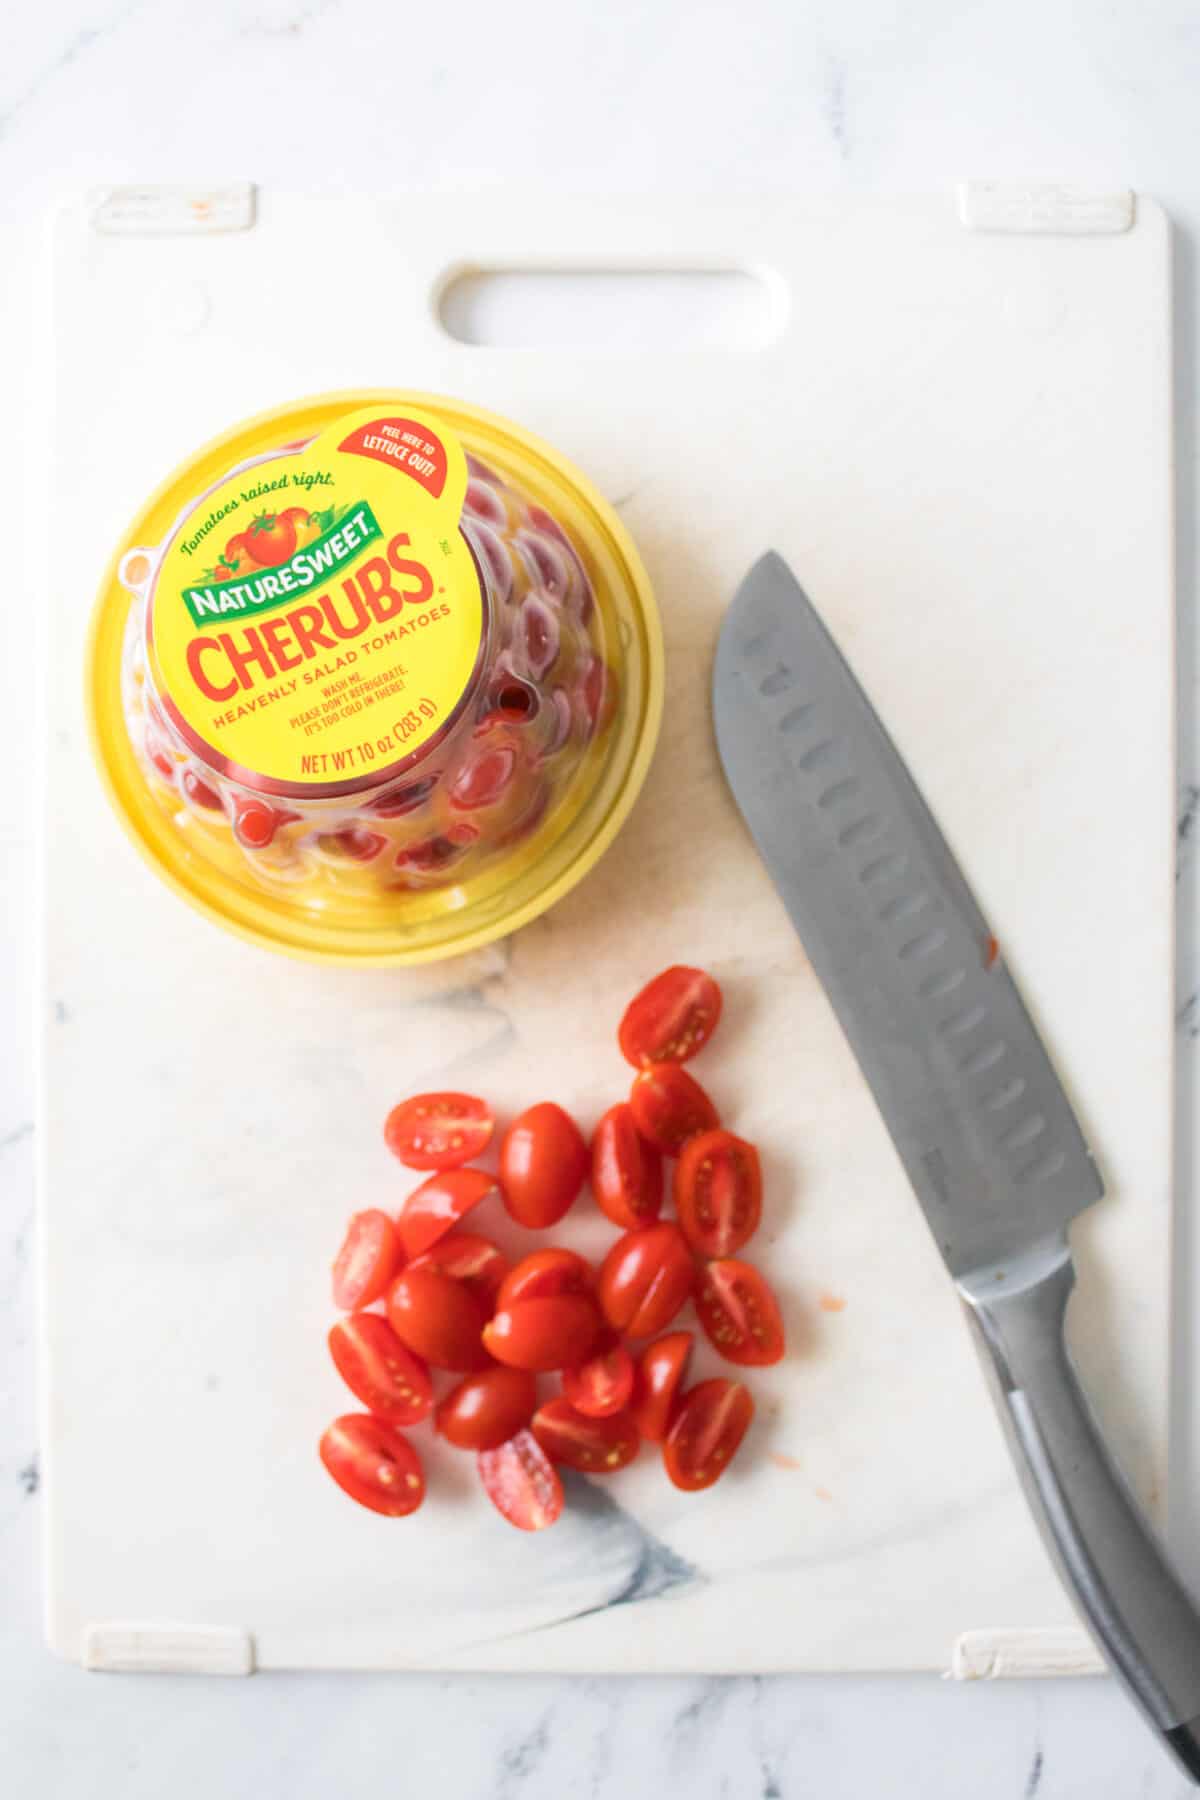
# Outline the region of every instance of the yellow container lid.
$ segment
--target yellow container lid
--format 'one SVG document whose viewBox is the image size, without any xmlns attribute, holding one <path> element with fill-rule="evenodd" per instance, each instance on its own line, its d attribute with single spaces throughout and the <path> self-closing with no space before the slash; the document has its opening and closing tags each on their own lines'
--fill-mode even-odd
<svg viewBox="0 0 1200 1800">
<path fill-rule="evenodd" d="M 115 810 L 143 855 L 164 881 L 205 916 L 252 942 L 314 961 L 400 966 L 455 956 L 511 933 L 555 903 L 593 867 L 626 819 L 647 774 L 661 722 L 664 682 L 661 626 L 646 571 L 616 512 L 573 465 L 534 435 L 498 416 L 445 397 L 402 390 L 372 389 L 313 396 L 258 415 L 208 443 L 173 472 L 134 518 L 108 565 L 95 606 L 85 665 L 86 705 L 96 763 Z M 440 495 L 447 477 L 442 444 L 450 446 L 448 500 L 457 511 L 454 471 L 494 470 L 497 486 L 475 483 L 491 505 L 505 494 L 565 535 L 595 604 L 588 630 L 603 647 L 603 668 L 612 679 L 602 727 L 573 752 L 569 772 L 537 826 L 499 838 L 490 854 L 466 857 L 463 873 L 415 874 L 411 886 L 380 886 L 357 866 L 357 847 L 383 844 L 386 827 L 370 817 L 371 786 L 360 776 L 314 788 L 326 824 L 282 812 L 281 852 L 288 833 L 304 834 L 310 873 L 285 881 L 250 853 L 251 814 L 296 804 L 295 790 L 270 775 L 277 746 L 259 718 L 235 722 L 233 705 L 220 716 L 235 755 L 226 761 L 170 702 L 171 667 L 205 630 L 199 665 L 206 692 L 234 694 L 242 658 L 217 614 L 240 607 L 280 608 L 295 569 L 272 564 L 296 539 L 259 518 L 245 555 L 260 579 L 252 583 L 241 571 L 239 551 L 221 553 L 223 481 L 255 459 L 288 458 L 313 439 L 351 449 L 368 465 L 411 458 L 407 472 L 421 489 Z M 320 563 L 374 536 L 385 545 L 370 507 L 346 520 L 295 508 Z M 130 647 L 135 641 L 142 661 L 135 672 L 170 718 L 176 749 L 148 757 L 129 717 Z M 396 421 L 433 421 L 432 459 L 399 447 L 415 435 L 387 425 L 391 441 L 362 431 L 371 408 Z M 285 622 L 248 629 L 252 654 L 269 667 L 268 644 L 297 653 Z M 457 693 L 475 660 L 474 641 L 446 638 L 459 666 L 446 695 Z M 171 606 L 155 624 L 154 589 L 160 568 L 172 572 Z M 484 593 L 490 586 L 478 548 L 487 527 L 465 532 Z M 473 681 L 485 677 L 484 654 L 497 655 L 485 616 Z M 193 618 L 171 642 L 165 627 L 182 616 L 183 598 Z M 412 569 L 399 558 L 394 537 L 388 548 L 396 568 Z M 263 460 L 266 495 L 276 462 Z M 465 822 L 450 834 L 479 834 Z M 404 771 L 402 755 L 384 781 Z M 217 557 L 216 575 L 199 567 Z"/>
</svg>

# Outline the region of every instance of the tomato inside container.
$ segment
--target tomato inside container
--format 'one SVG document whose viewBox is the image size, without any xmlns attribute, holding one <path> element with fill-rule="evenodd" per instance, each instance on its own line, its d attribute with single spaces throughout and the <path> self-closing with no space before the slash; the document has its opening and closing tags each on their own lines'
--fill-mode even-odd
<svg viewBox="0 0 1200 1800">
<path fill-rule="evenodd" d="M 159 872 L 222 923 L 271 946 L 332 960 L 416 961 L 460 951 L 510 930 L 554 901 L 597 859 L 628 812 L 648 766 L 662 706 L 662 642 L 648 580 L 619 520 L 569 463 L 507 421 L 433 397 L 383 392 L 302 402 L 239 428 L 183 466 L 133 525 L 100 598 L 89 657 L 89 691 L 98 761 L 118 811 Z"/>
</svg>

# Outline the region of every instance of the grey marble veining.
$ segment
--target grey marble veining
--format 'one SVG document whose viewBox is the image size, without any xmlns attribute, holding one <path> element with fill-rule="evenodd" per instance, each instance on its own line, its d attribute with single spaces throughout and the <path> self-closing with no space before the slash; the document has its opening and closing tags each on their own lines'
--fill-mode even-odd
<svg viewBox="0 0 1200 1800">
<path fill-rule="evenodd" d="M 1023 0 L 1002 12 L 927 3 L 900 17 L 883 3 L 805 8 L 750 0 L 734 26 L 689 8 L 610 6 L 600 18 L 540 3 L 422 15 L 374 4 L 130 5 L 98 9 L 70 0 L 15 16 L 0 76 L 0 213 L 5 225 L 3 365 L 10 384 L 19 384 L 33 315 L 38 213 L 63 183 L 235 173 L 293 182 L 309 167 L 315 185 L 540 182 L 565 189 L 663 187 L 917 188 L 976 172 L 1135 182 L 1165 199 L 1177 220 L 1183 605 L 1194 605 L 1196 468 L 1196 253 L 1200 189 L 1193 144 L 1200 34 L 1186 4 L 1085 10 Z M 403 1792 L 545 1800 L 569 1796 L 903 1796 L 1043 1800 L 1181 1800 L 1185 1790 L 1105 1683 L 954 1689 L 928 1682 L 268 1676 L 242 1683 L 102 1680 L 55 1663 L 40 1646 L 37 1613 L 38 1438 L 31 1388 L 34 1339 L 29 1008 L 32 702 L 18 658 L 0 661 L 0 715 L 13 783 L 0 818 L 0 880 L 6 926 L 0 960 L 5 1031 L 0 1048 L 0 1775 L 0 1789 L 25 1795 L 197 1800 L 219 1790 L 307 1800 L 378 1791 L 382 1773 Z M 1194 939 L 1193 632 L 1186 628 L 1179 892 L 1184 912 L 1179 973 L 1182 1164 L 1191 1171 L 1198 991 Z M 1200 1573 L 1195 1495 L 1200 1489 L 1200 1430 L 1184 1409 L 1176 1476 L 1184 1558 Z M 646 1542 L 629 1541 L 624 1557 L 635 1592 L 687 1577 Z M 0 447 L 6 493 L 21 493 L 24 458 L 14 437 Z M 1194 1391 L 1197 1341 L 1186 1332 L 1177 1363 L 1181 1401 Z M 1178 1254 L 1200 1276 L 1200 1240 L 1188 1213 Z M 315 152 L 309 122 L 320 111 L 327 136 Z"/>
</svg>

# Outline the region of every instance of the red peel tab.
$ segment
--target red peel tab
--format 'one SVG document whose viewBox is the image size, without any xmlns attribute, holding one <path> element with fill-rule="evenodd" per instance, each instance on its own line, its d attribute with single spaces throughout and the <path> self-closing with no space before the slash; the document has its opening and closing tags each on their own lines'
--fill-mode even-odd
<svg viewBox="0 0 1200 1800">
<path fill-rule="evenodd" d="M 447 452 L 441 441 L 424 425 L 403 417 L 379 418 L 357 428 L 339 444 L 340 451 L 377 460 L 405 473 L 436 499 L 442 495 L 447 477 Z"/>
</svg>

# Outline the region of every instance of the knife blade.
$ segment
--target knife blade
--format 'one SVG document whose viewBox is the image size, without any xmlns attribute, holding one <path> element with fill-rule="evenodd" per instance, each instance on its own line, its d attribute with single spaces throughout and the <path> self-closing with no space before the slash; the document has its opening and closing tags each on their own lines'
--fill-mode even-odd
<svg viewBox="0 0 1200 1800">
<path fill-rule="evenodd" d="M 1063 1325 L 1074 1274 L 1066 1232 L 1073 1217 L 1103 1195 L 1102 1181 L 1057 1073 L 958 864 L 897 750 L 823 623 L 781 557 L 769 552 L 748 572 L 722 624 L 713 672 L 713 714 L 719 756 L 735 799 L 862 1069 L 933 1234 L 964 1301 L 1022 1479 L 1055 1562 L 1110 1661 L 1180 1764 L 1200 1783 L 1200 1617 L 1105 1451 L 1066 1351 Z"/>
</svg>

